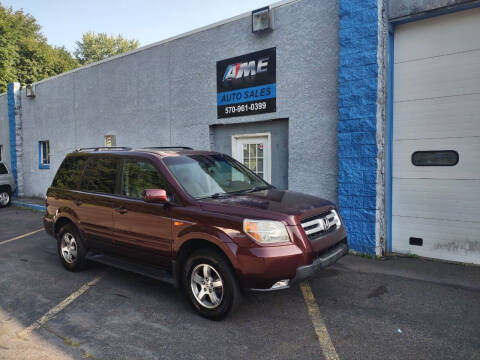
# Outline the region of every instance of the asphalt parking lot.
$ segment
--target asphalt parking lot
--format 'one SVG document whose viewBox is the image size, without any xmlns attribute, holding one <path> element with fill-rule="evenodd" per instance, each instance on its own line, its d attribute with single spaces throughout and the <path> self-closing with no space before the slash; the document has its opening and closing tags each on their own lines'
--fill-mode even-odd
<svg viewBox="0 0 480 360">
<path fill-rule="evenodd" d="M 71 273 L 63 269 L 57 257 L 55 240 L 42 231 L 23 237 L 18 236 L 41 229 L 41 213 L 12 207 L 0 210 L 0 359 L 271 359 L 480 359 L 480 267 L 449 264 L 413 258 L 395 258 L 385 261 L 348 256 L 303 286 L 275 293 L 247 293 L 238 312 L 221 322 L 211 322 L 195 314 L 180 291 L 157 281 L 97 264 L 82 272 Z M 306 301 L 305 289 L 311 289 L 312 302 Z M 328 340 L 333 347 L 333 354 L 324 349 Z"/>
</svg>

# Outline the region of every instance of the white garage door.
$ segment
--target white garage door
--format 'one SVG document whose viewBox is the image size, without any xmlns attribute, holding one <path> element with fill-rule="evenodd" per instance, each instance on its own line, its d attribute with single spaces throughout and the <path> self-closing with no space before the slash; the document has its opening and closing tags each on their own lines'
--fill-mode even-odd
<svg viewBox="0 0 480 360">
<path fill-rule="evenodd" d="M 433 258 L 480 264 L 480 9 L 473 9 L 397 26 L 395 30 L 394 49 L 393 179 L 392 214 L 392 251 L 400 253 L 411 253 Z"/>
</svg>

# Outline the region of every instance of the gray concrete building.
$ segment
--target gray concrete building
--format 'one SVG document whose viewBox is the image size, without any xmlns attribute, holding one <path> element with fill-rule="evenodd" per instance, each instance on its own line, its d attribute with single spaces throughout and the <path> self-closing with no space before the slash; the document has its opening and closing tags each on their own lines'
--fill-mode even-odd
<svg viewBox="0 0 480 360">
<path fill-rule="evenodd" d="M 274 157 L 271 163 L 273 184 L 311 193 L 336 200 L 337 159 L 336 154 L 338 31 L 337 3 L 332 0 L 317 6 L 316 1 L 289 2 L 273 7 L 275 31 L 260 34 L 252 33 L 250 13 L 188 34 L 147 46 L 129 53 L 36 83 L 34 98 L 27 98 L 25 90 L 20 91 L 22 111 L 23 172 L 24 186 L 19 190 L 26 196 L 43 196 L 65 154 L 79 147 L 103 146 L 105 135 L 115 135 L 116 146 L 131 146 L 135 147 L 181 145 L 202 149 L 218 149 L 228 153 L 232 153 L 231 136 L 253 133 L 267 134 L 278 127 L 277 120 L 281 122 L 284 130 L 271 138 L 271 148 L 289 145 L 281 160 Z M 216 62 L 225 59 L 272 47 L 276 48 L 276 76 L 277 110 L 273 113 L 217 119 L 217 85 Z M 48 140 L 50 148 L 50 168 L 39 169 L 38 141 Z M 246 124 L 245 128 L 227 134 L 221 125 Z M 312 128 L 321 128 L 321 136 Z M 224 134 L 220 139 L 216 132 Z"/>
<path fill-rule="evenodd" d="M 8 93 L 0 95 L 0 155 L 16 175 L 19 196 L 43 196 L 65 154 L 77 148 L 108 145 L 140 147 L 181 145 L 220 151 L 232 155 L 276 186 L 324 197 L 337 202 L 348 230 L 350 248 L 354 251 L 379 255 L 392 252 L 407 253 L 453 261 L 480 263 L 480 171 L 479 154 L 480 123 L 477 115 L 480 111 L 480 0 L 291 0 L 277 3 L 263 10 L 269 20 L 264 31 L 253 31 L 253 13 L 248 13 L 35 83 L 31 87 L 9 84 Z"/>
</svg>

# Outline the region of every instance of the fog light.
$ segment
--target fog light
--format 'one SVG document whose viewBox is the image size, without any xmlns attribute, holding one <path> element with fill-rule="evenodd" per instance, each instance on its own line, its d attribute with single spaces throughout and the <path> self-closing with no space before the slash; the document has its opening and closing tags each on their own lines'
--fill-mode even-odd
<svg viewBox="0 0 480 360">
<path fill-rule="evenodd" d="M 286 280 L 281 280 L 275 283 L 271 288 L 272 289 L 276 289 L 286 287 L 290 286 L 289 285 L 289 279 L 284 279 Z"/>
</svg>

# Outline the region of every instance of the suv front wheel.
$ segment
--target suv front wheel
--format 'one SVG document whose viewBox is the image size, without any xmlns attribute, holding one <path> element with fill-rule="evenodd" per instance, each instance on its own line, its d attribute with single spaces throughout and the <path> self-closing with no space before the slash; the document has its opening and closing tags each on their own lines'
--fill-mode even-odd
<svg viewBox="0 0 480 360">
<path fill-rule="evenodd" d="M 214 320 L 220 320 L 236 309 L 239 305 L 241 301 L 241 292 L 232 268 L 223 255 L 214 250 L 208 249 L 200 249 L 192 254 L 185 263 L 183 274 L 183 282 L 184 290 L 188 297 L 190 302 L 195 310 L 204 317 Z"/>
</svg>

